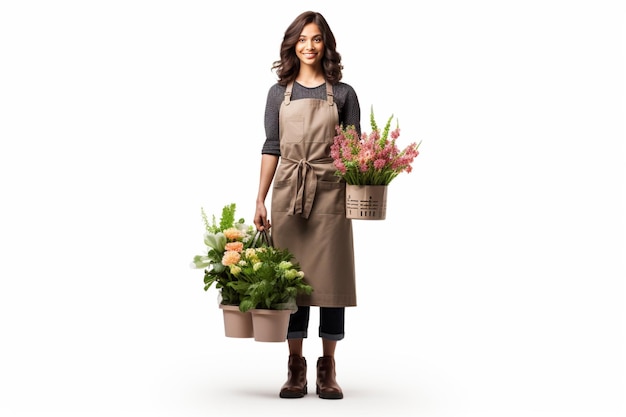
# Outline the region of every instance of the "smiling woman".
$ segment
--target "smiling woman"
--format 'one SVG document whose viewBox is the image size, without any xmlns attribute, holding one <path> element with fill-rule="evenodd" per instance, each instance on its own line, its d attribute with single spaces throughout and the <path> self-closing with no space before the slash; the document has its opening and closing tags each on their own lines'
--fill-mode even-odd
<svg viewBox="0 0 626 417">
<path fill-rule="evenodd" d="M 626 207 L 624 0 L 463 1 L 417 2 L 387 0 L 372 8 L 334 0 L 317 0 L 314 4 L 332 26 L 336 48 L 323 29 L 325 75 L 334 76 L 330 47 L 342 52 L 343 79 L 358 92 L 363 130 L 372 103 L 380 116 L 398 115 L 404 138 L 425 139 L 414 172 L 393 181 L 385 223 L 353 221 L 359 308 L 346 309 L 346 338 L 337 345 L 338 378 L 351 407 L 313 398 L 295 409 L 297 416 L 329 414 L 328 405 L 341 406 L 342 416 L 452 415 L 456 417 L 624 416 Z M 0 335 L 0 416 L 219 415 L 234 409 L 260 417 L 275 415 L 282 381 L 288 344 L 261 345 L 220 337 L 222 315 L 213 296 L 201 290 L 202 273 L 188 268 L 189 255 L 202 252 L 200 205 L 217 214 L 224 201 L 238 201 L 238 210 L 252 223 L 258 182 L 238 178 L 259 163 L 266 97 L 270 131 L 285 97 L 282 85 L 268 98 L 275 79 L 270 63 L 278 57 L 285 29 L 306 3 L 276 0 L 243 3 L 237 1 L 0 1 L 0 187 L 3 203 L 0 207 Z M 354 119 L 346 85 L 333 84 L 334 101 L 341 119 Z M 307 87 L 295 82 L 290 106 L 304 98 L 326 99 L 325 87 Z M 312 340 L 304 342 L 307 359 L 321 353 L 315 308 L 311 307 Z M 300 64 L 295 49 L 301 30 L 289 42 L 285 71 Z M 394 304 L 393 316 L 381 307 L 391 284 L 402 302 Z M 267 153 L 280 153 L 277 131 Z M 309 369 L 309 394 L 314 394 L 315 369 Z M 292 135 L 286 144 L 304 143 L 304 136 Z M 304 120 L 288 122 L 304 133 Z M 335 210 L 332 199 L 322 210 Z"/>
<path fill-rule="evenodd" d="M 299 15 L 286 30 L 280 51 L 280 59 L 272 64 L 279 80 L 269 90 L 265 113 L 266 140 L 262 150 L 261 170 L 254 223 L 259 230 L 272 228 L 274 242 L 277 247 L 289 249 L 299 261 L 307 283 L 313 287 L 313 292 L 297 297 L 298 310 L 291 316 L 287 335 L 289 350 L 288 379 L 279 392 L 281 398 L 300 398 L 307 394 L 306 361 L 303 355 L 303 339 L 307 337 L 310 307 L 318 305 L 320 312 L 319 336 L 322 340 L 323 355 L 317 361 L 316 392 L 322 399 L 343 399 L 343 392 L 335 378 L 335 350 L 337 342 L 344 338 L 345 307 L 356 306 L 355 271 L 352 224 L 345 214 L 345 181 L 337 176 L 330 153 L 337 125 L 353 125 L 360 133 L 360 109 L 357 95 L 351 86 L 342 82 L 342 69 L 341 56 L 336 50 L 335 38 L 325 18 L 319 13 L 308 11 Z M 264 201 L 272 183 L 272 225 Z"/>
</svg>

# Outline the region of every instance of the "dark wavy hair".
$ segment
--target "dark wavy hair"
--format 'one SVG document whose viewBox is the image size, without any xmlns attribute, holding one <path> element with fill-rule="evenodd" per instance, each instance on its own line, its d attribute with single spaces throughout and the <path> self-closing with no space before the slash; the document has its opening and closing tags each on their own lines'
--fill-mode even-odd
<svg viewBox="0 0 626 417">
<path fill-rule="evenodd" d="M 284 36 L 280 49 L 280 60 L 274 62 L 272 68 L 278 77 L 278 84 L 285 86 L 296 78 L 299 72 L 300 66 L 300 62 L 295 51 L 295 47 L 299 39 L 303 29 L 307 24 L 314 23 L 317 25 L 321 32 L 324 45 L 324 55 L 321 62 L 326 80 L 332 84 L 338 83 L 342 78 L 342 72 L 343 66 L 341 62 L 341 56 L 336 50 L 336 40 L 326 20 L 319 12 L 307 11 L 300 14 L 290 25 L 285 32 Z"/>
</svg>

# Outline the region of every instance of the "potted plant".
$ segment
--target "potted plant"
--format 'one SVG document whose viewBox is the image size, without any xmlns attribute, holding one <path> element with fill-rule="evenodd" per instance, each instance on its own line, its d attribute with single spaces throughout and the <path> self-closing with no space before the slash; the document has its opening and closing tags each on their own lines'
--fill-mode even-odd
<svg viewBox="0 0 626 417">
<path fill-rule="evenodd" d="M 299 294 L 310 294 L 314 289 L 304 281 L 304 274 L 289 251 L 265 244 L 258 247 L 252 247 L 244 250 L 238 260 L 229 264 L 230 273 L 238 279 L 231 285 L 241 294 L 240 307 L 241 312 L 250 311 L 253 319 L 254 337 L 256 341 L 278 342 L 285 341 L 290 314 L 297 310 L 296 299 Z"/>
<path fill-rule="evenodd" d="M 421 143 L 412 143 L 400 151 L 396 143 L 400 134 L 399 123 L 396 123 L 396 128 L 390 131 L 393 115 L 391 115 L 381 133 L 375 119 L 372 105 L 370 116 L 371 132 L 359 135 L 354 125 L 336 127 L 337 134 L 331 147 L 331 156 L 337 170 L 335 174 L 343 179 L 346 183 L 346 217 L 356 219 L 371 219 L 380 220 L 385 219 L 386 211 L 387 185 L 402 172 L 410 173 L 412 169 L 412 163 L 419 154 L 418 148 Z"/>
<path fill-rule="evenodd" d="M 223 207 L 219 223 L 213 214 L 211 223 L 203 208 L 201 210 L 202 218 L 205 226 L 204 241 L 206 248 L 205 254 L 193 256 L 192 268 L 204 270 L 204 290 L 208 291 L 214 284 L 219 293 L 219 306 L 223 311 L 226 337 L 253 337 L 252 330 L 251 314 L 240 311 L 241 293 L 236 289 L 237 277 L 232 274 L 228 266 L 236 256 L 243 251 L 251 244 L 254 233 L 253 226 L 247 225 L 243 219 L 235 220 L 236 204 L 232 203 Z"/>
</svg>

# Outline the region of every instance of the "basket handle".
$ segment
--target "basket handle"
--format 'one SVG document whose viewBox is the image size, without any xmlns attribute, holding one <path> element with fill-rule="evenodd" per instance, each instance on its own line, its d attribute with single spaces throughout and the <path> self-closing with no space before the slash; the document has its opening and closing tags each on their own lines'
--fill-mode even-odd
<svg viewBox="0 0 626 417">
<path fill-rule="evenodd" d="M 273 247 L 273 240 L 271 236 L 270 232 L 264 229 L 265 230 L 257 230 L 253 238 L 251 246 L 253 248 L 265 246 Z"/>
</svg>

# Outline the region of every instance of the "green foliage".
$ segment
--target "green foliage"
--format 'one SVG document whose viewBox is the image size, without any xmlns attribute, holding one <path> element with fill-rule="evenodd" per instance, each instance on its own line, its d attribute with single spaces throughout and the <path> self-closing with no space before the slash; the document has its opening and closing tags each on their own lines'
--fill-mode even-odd
<svg viewBox="0 0 626 417">
<path fill-rule="evenodd" d="M 220 292 L 222 299 L 222 304 L 238 305 L 240 300 L 240 295 L 233 287 L 228 284 L 238 279 L 230 273 L 230 269 L 222 264 L 222 261 L 227 243 L 237 241 L 241 241 L 245 247 L 250 244 L 253 233 L 253 226 L 247 226 L 242 219 L 235 223 L 235 217 L 236 205 L 233 203 L 223 207 L 219 224 L 218 224 L 214 215 L 210 221 L 204 209 L 201 207 L 201 214 L 205 229 L 204 239 L 204 243 L 206 247 L 206 254 L 194 256 L 191 266 L 196 269 L 204 269 L 204 290 L 207 291 L 213 286 Z M 227 239 L 224 231 L 235 228 L 240 232 L 236 238 Z"/>
<path fill-rule="evenodd" d="M 388 137 L 391 124 L 394 116 L 392 114 L 387 121 L 384 128 L 381 136 L 379 140 L 379 145 L 384 147 L 387 142 Z M 373 132 L 379 131 L 378 130 L 377 122 L 376 124 L 374 113 L 373 106 L 372 104 L 370 114 L 370 124 Z M 397 121 L 396 128 L 399 128 L 399 121 Z"/>
<path fill-rule="evenodd" d="M 216 289 L 220 292 L 222 304 L 231 305 L 239 305 L 241 298 L 239 292 L 229 284 L 236 282 L 230 273 L 228 268 L 221 266 L 221 268 L 214 268 L 213 270 L 209 269 L 205 269 L 204 278 L 204 290 L 207 291 L 214 283 Z M 221 273 L 217 271 L 221 269 Z"/>
<path fill-rule="evenodd" d="M 222 210 L 220 219 L 218 224 L 214 215 L 212 217 L 212 221 L 210 222 L 208 221 L 208 217 L 205 212 L 203 207 L 201 211 L 203 221 L 205 226 L 206 232 L 216 234 L 214 233 L 222 232 L 228 228 L 235 227 L 237 223 L 244 224 L 244 220 L 243 218 L 236 222 L 235 223 L 236 203 L 232 203 L 224 206 Z"/>
<path fill-rule="evenodd" d="M 292 254 L 287 250 L 270 247 L 265 247 L 247 251 L 241 267 L 232 271 L 239 279 L 236 283 L 228 284 L 237 290 L 241 295 L 240 310 L 245 312 L 252 308 L 271 309 L 296 309 L 296 297 L 300 294 L 310 294 L 314 289 L 304 281 L 304 275 L 299 266 L 294 260 Z"/>
<path fill-rule="evenodd" d="M 220 222 L 220 230 L 224 230 L 231 227 L 235 224 L 235 214 L 236 206 L 233 202 L 232 204 L 228 205 L 223 208 L 221 217 Z"/>
<path fill-rule="evenodd" d="M 245 224 L 243 219 L 235 222 L 235 204 L 224 205 L 219 224 L 213 215 L 211 222 L 203 209 L 200 209 L 205 228 L 204 241 L 207 253 L 193 257 L 192 268 L 204 269 L 204 290 L 208 291 L 213 286 L 219 290 L 222 298 L 221 304 L 238 305 L 241 311 L 247 311 L 252 308 L 279 309 L 296 309 L 296 297 L 300 294 L 310 294 L 314 289 L 304 281 L 304 274 L 288 250 L 279 249 L 271 246 L 271 238 L 267 235 L 257 234 L 255 239 L 255 228 Z M 226 251 L 227 245 L 236 242 L 242 242 L 236 250 Z"/>
<path fill-rule="evenodd" d="M 370 124 L 373 132 L 374 131 L 378 131 L 378 127 L 376 122 L 374 114 L 373 105 L 371 106 L 370 115 Z"/>
</svg>

